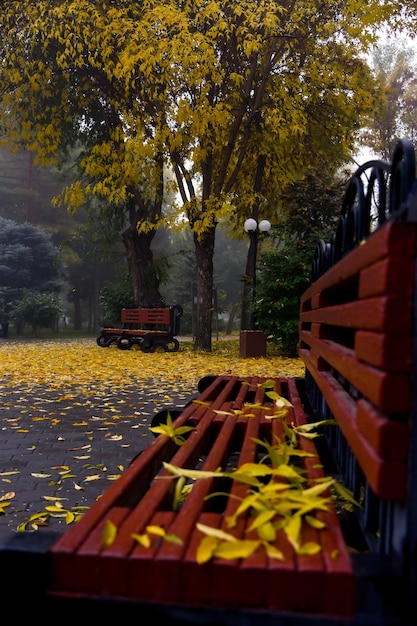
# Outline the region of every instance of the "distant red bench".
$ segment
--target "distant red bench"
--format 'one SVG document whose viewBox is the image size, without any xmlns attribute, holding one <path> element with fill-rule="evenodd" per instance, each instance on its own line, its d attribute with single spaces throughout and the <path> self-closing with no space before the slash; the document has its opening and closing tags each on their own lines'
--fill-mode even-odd
<svg viewBox="0 0 417 626">
<path fill-rule="evenodd" d="M 97 339 L 97 344 L 101 347 L 108 347 L 115 343 L 119 349 L 126 350 L 138 345 L 143 352 L 154 352 L 159 349 L 175 353 L 179 348 L 179 343 L 176 337 L 180 330 L 180 321 L 183 311 L 179 304 L 167 307 L 145 308 L 122 308 L 121 313 L 121 327 L 103 327 Z"/>
</svg>

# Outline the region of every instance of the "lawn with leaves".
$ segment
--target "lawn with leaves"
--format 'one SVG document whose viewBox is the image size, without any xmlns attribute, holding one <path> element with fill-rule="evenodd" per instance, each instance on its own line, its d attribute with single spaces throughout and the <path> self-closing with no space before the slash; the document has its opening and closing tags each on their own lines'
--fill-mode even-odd
<svg viewBox="0 0 417 626">
<path fill-rule="evenodd" d="M 265 377 L 303 375 L 304 369 L 301 360 L 272 356 L 264 358 L 239 358 L 238 340 L 213 341 L 212 353 L 195 353 L 191 341 L 181 341 L 179 351 L 174 353 L 144 353 L 139 350 L 122 351 L 115 348 L 99 348 L 94 339 L 70 340 L 20 340 L 8 339 L 0 342 L 1 391 L 0 418 L 1 437 L 0 456 L 0 530 L 26 531 L 47 528 L 60 531 L 82 514 L 108 486 L 108 482 L 116 479 L 134 456 L 154 439 L 150 429 L 152 416 L 161 409 L 184 405 L 192 394 L 196 394 L 198 381 L 204 376 L 214 374 L 259 375 Z"/>
</svg>

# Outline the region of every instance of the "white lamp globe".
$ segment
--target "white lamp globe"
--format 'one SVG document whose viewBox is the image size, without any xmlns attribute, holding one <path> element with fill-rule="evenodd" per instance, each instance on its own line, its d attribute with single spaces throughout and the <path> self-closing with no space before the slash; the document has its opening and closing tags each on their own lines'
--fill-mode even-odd
<svg viewBox="0 0 417 626">
<path fill-rule="evenodd" d="M 267 232 L 270 230 L 271 226 L 270 222 L 267 220 L 261 220 L 259 224 L 259 230 L 262 232 Z"/>
<path fill-rule="evenodd" d="M 252 232 L 256 231 L 257 225 L 256 219 L 250 218 L 246 220 L 244 224 L 244 228 L 246 232 Z"/>
</svg>

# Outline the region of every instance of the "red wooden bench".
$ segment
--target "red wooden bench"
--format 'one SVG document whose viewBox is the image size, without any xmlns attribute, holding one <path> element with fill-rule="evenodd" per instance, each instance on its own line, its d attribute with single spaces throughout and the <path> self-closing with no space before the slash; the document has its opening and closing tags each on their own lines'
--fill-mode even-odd
<svg viewBox="0 0 417 626">
<path fill-rule="evenodd" d="M 279 412 L 262 378 L 219 375 L 198 397 L 175 416 L 174 427 L 189 426 L 195 427 L 180 447 L 167 434 L 160 434 L 91 508 L 82 519 L 53 544 L 50 552 L 52 569 L 50 598 L 110 603 L 110 606 L 136 607 L 150 618 L 159 615 L 171 624 L 183 623 L 273 625 L 346 624 L 403 625 L 417 623 L 417 429 L 415 425 L 415 383 L 417 195 L 414 174 L 414 153 L 406 142 L 400 143 L 391 170 L 390 205 L 392 216 L 379 206 L 375 229 L 371 233 L 371 204 L 349 188 L 334 241 L 329 245 L 320 242 L 313 265 L 311 286 L 300 299 L 300 355 L 306 366 L 305 379 L 273 378 L 274 391 L 291 403 L 284 418 L 270 418 Z M 299 449 L 312 455 L 298 459 L 309 488 L 332 476 L 351 492 L 358 505 L 349 505 L 336 499 L 315 517 L 324 527 L 310 526 L 303 517 L 301 540 L 319 545 L 317 553 L 300 553 L 280 524 L 271 544 L 284 558 L 278 559 L 260 547 L 246 556 L 227 560 L 218 556 L 203 563 L 197 559 L 206 527 L 222 530 L 239 539 L 256 539 L 254 508 L 248 507 L 231 529 L 228 522 L 252 487 L 232 478 L 226 486 L 214 475 L 198 479 L 180 507 L 175 508 L 172 472 L 163 463 L 185 470 L 195 469 L 213 472 L 218 468 L 261 462 L 265 442 L 287 441 L 292 428 L 323 421 L 317 441 L 299 437 Z M 386 198 L 389 167 L 375 164 L 367 184 L 369 196 Z M 148 545 L 139 544 L 134 536 L 146 534 L 151 525 L 181 541 L 173 544 L 151 534 Z M 109 545 L 104 544 L 105 530 L 110 520 L 116 533 Z M 209 495 L 216 491 L 226 492 L 219 507 Z M 351 184 L 358 189 L 358 177 Z"/>
<path fill-rule="evenodd" d="M 121 327 L 103 327 L 96 341 L 100 347 L 108 347 L 115 343 L 119 349 L 126 350 L 136 345 L 144 352 L 153 352 L 159 348 L 173 353 L 179 349 L 179 343 L 175 336 L 179 334 L 180 328 L 180 319 L 183 312 L 180 304 L 167 307 L 147 308 L 122 308 L 121 313 Z"/>
</svg>

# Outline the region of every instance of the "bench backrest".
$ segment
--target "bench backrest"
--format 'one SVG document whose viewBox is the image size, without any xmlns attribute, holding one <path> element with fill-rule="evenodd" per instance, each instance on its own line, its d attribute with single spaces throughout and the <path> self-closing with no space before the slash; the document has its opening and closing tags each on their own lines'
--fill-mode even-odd
<svg viewBox="0 0 417 626">
<path fill-rule="evenodd" d="M 127 324 L 170 325 L 172 313 L 171 307 L 167 307 L 165 308 L 134 308 L 136 309 L 123 308 L 121 312 L 121 320 L 123 324 Z"/>
<path fill-rule="evenodd" d="M 125 330 L 148 330 L 163 331 L 171 337 L 178 335 L 180 331 L 181 318 L 183 314 L 183 309 L 181 305 L 177 304 L 171 306 L 150 308 L 123 308 L 121 311 L 121 322 Z"/>
<path fill-rule="evenodd" d="M 391 166 L 385 162 L 372 162 L 361 167 L 353 177 L 346 195 L 335 236 L 331 244 L 319 243 L 312 268 L 312 284 L 301 298 L 299 354 L 306 366 L 306 392 L 314 413 L 320 417 L 334 417 L 338 426 L 326 426 L 324 432 L 338 471 L 361 505 L 357 515 L 370 550 L 398 561 L 408 588 L 409 599 L 412 603 L 417 581 L 417 440 L 415 365 L 416 361 L 416 287 L 417 195 L 414 151 L 409 141 L 401 141 L 397 147 Z"/>
</svg>

